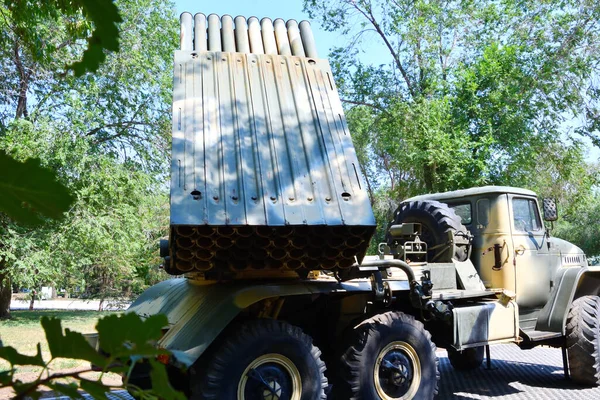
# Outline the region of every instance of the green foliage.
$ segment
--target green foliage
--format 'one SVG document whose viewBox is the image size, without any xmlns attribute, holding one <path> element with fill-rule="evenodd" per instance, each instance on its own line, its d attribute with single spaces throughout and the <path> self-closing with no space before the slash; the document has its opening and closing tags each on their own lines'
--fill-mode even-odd
<svg viewBox="0 0 600 400">
<path fill-rule="evenodd" d="M 39 29 L 47 20 L 60 23 L 62 18 L 70 19 L 67 30 L 71 40 L 87 39 L 87 47 L 82 51 L 80 60 L 71 63 L 67 68 L 73 70 L 76 76 L 80 76 L 87 72 L 95 72 L 106 58 L 106 52 L 115 52 L 119 50 L 119 33 L 118 24 L 123 21 L 113 0 L 76 0 L 66 1 L 56 0 L 40 2 L 28 0 L 4 0 L 4 10 L 0 9 L 5 19 L 9 19 L 14 31 L 22 38 L 23 43 L 38 60 L 45 60 L 57 47 L 48 37 L 50 32 L 45 29 Z"/>
<path fill-rule="evenodd" d="M 165 235 L 168 224 L 168 150 L 170 142 L 170 121 L 172 54 L 177 42 L 177 25 L 171 4 L 154 0 L 124 0 L 118 2 L 118 14 L 112 1 L 41 2 L 22 1 L 0 3 L 0 29 L 3 39 L 0 43 L 0 149 L 10 157 L 28 165 L 39 163 L 44 170 L 54 172 L 55 180 L 39 173 L 46 186 L 55 181 L 67 188 L 73 199 L 69 206 L 59 210 L 50 196 L 41 195 L 40 204 L 65 216 L 62 221 L 45 220 L 35 228 L 19 224 L 0 213 L 0 278 L 8 276 L 16 286 L 40 289 L 41 285 L 52 285 L 89 296 L 132 296 L 162 278 L 157 268 L 160 262 L 157 252 L 158 238 Z M 66 65 L 90 68 L 85 51 L 98 52 L 85 44 L 88 39 L 102 48 L 104 60 L 94 74 L 70 74 Z M 24 186 L 30 179 L 7 169 L 8 177 Z M 107 51 L 116 46 L 117 37 L 121 52 Z M 50 194 L 57 196 L 65 191 L 56 189 Z M 22 212 L 41 206 L 36 202 Z M 95 34 L 105 37 L 97 43 Z M 27 202 L 36 200 L 35 196 L 28 196 Z M 104 20 L 96 24 L 95 17 Z"/>
<path fill-rule="evenodd" d="M 159 355 L 167 355 L 176 360 L 177 355 L 155 346 L 162 334 L 162 328 L 169 323 L 164 315 L 152 316 L 144 320 L 135 314 L 124 314 L 119 316 L 113 315 L 100 319 L 97 325 L 99 347 L 103 353 L 98 352 L 82 334 L 67 329 L 63 330 L 60 320 L 56 318 L 42 317 L 41 323 L 46 335 L 51 355 L 50 360 L 43 360 L 40 344 L 35 357 L 21 354 L 11 346 L 0 347 L 0 358 L 8 361 L 12 367 L 7 371 L 0 373 L 0 387 L 11 387 L 15 390 L 16 398 L 39 398 L 41 386 L 46 386 L 58 393 L 73 398 L 82 398 L 82 394 L 77 390 L 82 389 L 96 399 L 106 399 L 106 393 L 116 388 L 104 385 L 101 374 L 96 380 L 84 374 L 90 370 L 92 364 L 103 372 L 115 372 L 124 374 L 123 387 L 137 394 L 141 398 L 155 398 L 186 399 L 183 394 L 174 390 L 168 380 L 165 366 L 154 359 Z M 153 389 L 149 391 L 141 391 L 127 382 L 135 363 L 150 362 Z M 89 370 L 70 373 L 50 373 L 51 363 L 58 358 L 65 358 L 88 361 L 91 366 Z M 19 365 L 31 365 L 41 367 L 42 370 L 36 380 L 26 383 L 19 381 L 15 376 L 15 368 Z M 64 378 L 69 378 L 72 382 L 64 383 Z"/>
<path fill-rule="evenodd" d="M 586 162 L 586 143 L 599 144 L 599 123 L 600 7 L 597 2 L 504 1 L 346 0 L 304 0 L 305 10 L 328 30 L 344 33 L 348 42 L 330 52 L 331 63 L 347 113 L 348 122 L 366 178 L 374 206 L 397 203 L 400 199 L 418 194 L 492 184 L 519 186 L 537 190 L 543 196 L 553 195 L 560 199 L 561 208 L 576 209 L 590 196 L 597 178 L 597 169 Z M 371 61 L 374 54 L 377 58 L 377 66 Z"/>
<path fill-rule="evenodd" d="M 119 51 L 119 31 L 116 25 L 122 21 L 113 0 L 91 0 L 35 2 L 25 0 L 13 1 L 5 0 L 0 10 L 6 24 L 10 24 L 13 33 L 21 38 L 20 44 L 14 46 L 16 64 L 22 75 L 28 75 L 19 56 L 19 46 L 26 47 L 34 59 L 47 61 L 49 53 L 58 48 L 53 44 L 45 44 L 48 31 L 37 29 L 43 20 L 57 21 L 60 14 L 76 20 L 83 15 L 82 25 L 86 28 L 76 27 L 72 24 L 67 27 L 74 41 L 87 33 L 88 47 L 83 52 L 81 60 L 71 64 L 68 68 L 73 70 L 76 76 L 82 76 L 86 71 L 95 72 L 106 57 L 105 51 Z M 69 207 L 73 200 L 63 185 L 56 181 L 56 176 L 52 170 L 41 166 L 39 160 L 32 159 L 22 163 L 16 163 L 4 154 L 0 152 L 0 167 L 3 173 L 0 177 L 0 187 L 4 194 L 0 199 L 0 210 L 18 222 L 28 224 L 42 223 L 39 214 L 58 220 Z"/>
</svg>

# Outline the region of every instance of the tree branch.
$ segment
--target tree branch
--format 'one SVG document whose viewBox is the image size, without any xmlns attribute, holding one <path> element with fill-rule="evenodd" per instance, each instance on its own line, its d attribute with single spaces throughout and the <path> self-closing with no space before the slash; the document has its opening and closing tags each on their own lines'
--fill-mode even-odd
<svg viewBox="0 0 600 400">
<path fill-rule="evenodd" d="M 391 113 L 382 107 L 375 104 L 371 103 L 364 102 L 341 98 L 340 100 L 345 103 L 356 105 L 359 105 L 369 107 L 386 114 L 390 116 L 394 116 Z"/>
<path fill-rule="evenodd" d="M 394 49 L 381 27 L 375 18 L 370 7 L 368 11 L 361 9 L 355 0 L 350 0 L 350 4 L 370 22 L 384 42 L 391 54 L 397 67 L 400 71 L 407 86 L 410 95 L 411 95 L 414 99 L 415 95 L 412 84 L 409 77 L 407 72 L 404 68 L 400 60 L 398 53 Z"/>
</svg>

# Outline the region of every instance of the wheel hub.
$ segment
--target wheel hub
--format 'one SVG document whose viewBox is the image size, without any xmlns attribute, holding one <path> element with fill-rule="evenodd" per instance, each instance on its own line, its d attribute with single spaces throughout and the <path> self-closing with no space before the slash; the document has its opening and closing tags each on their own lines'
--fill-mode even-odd
<svg viewBox="0 0 600 400">
<path fill-rule="evenodd" d="M 409 399 L 413 398 L 417 391 L 421 380 L 420 362 L 418 357 L 414 348 L 407 343 L 398 341 L 390 343 L 381 350 L 379 354 L 375 365 L 374 378 L 377 393 L 381 399 L 386 400 Z"/>
<path fill-rule="evenodd" d="M 410 361 L 402 351 L 398 350 L 392 350 L 385 355 L 381 362 L 380 377 L 380 381 L 389 387 L 391 385 L 399 389 L 400 392 L 406 392 L 409 388 L 413 373 L 412 367 Z"/>
<path fill-rule="evenodd" d="M 301 389 L 301 383 L 299 373 L 296 367 L 290 360 L 283 356 L 278 354 L 269 354 L 260 357 L 252 362 L 246 369 L 238 387 L 238 400 L 299 400 Z"/>
</svg>

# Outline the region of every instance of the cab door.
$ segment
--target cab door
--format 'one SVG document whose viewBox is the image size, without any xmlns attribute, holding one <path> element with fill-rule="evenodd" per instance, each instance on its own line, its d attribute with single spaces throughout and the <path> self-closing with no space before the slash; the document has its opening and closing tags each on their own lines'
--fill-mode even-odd
<svg viewBox="0 0 600 400">
<path fill-rule="evenodd" d="M 554 268 L 552 268 L 547 235 L 541 220 L 536 198 L 513 195 L 509 195 L 509 206 L 511 218 L 513 249 L 512 261 L 515 271 L 516 300 L 520 308 L 524 310 L 534 310 L 541 309 L 548 300 L 551 288 L 551 282 Z"/>
</svg>

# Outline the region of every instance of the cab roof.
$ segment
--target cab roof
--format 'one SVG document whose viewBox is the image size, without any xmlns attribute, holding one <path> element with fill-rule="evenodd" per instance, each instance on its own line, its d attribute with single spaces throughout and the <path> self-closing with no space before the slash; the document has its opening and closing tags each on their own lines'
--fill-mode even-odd
<svg viewBox="0 0 600 400">
<path fill-rule="evenodd" d="M 480 187 L 477 187 L 452 191 L 414 196 L 403 201 L 432 200 L 446 200 L 457 199 L 476 196 L 484 194 L 491 194 L 495 193 L 498 194 L 507 193 L 516 194 L 534 197 L 537 197 L 536 193 L 527 189 L 505 186 L 484 186 Z"/>
</svg>

